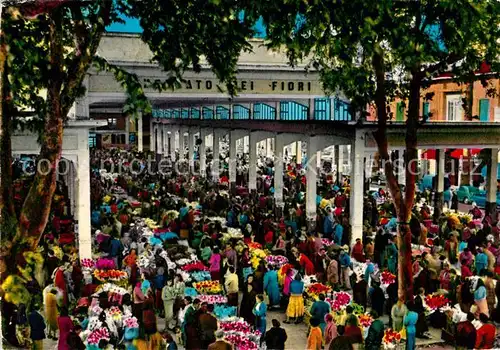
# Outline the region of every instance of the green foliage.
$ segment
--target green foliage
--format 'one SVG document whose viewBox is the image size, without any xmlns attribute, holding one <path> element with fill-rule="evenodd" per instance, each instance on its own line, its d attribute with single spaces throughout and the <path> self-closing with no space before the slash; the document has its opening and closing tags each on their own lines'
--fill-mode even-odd
<svg viewBox="0 0 500 350">
<path fill-rule="evenodd" d="M 163 82 L 157 81 L 152 85 L 160 90 L 177 87 L 182 78 L 183 73 L 187 68 L 199 73 L 202 69 L 211 67 L 217 78 L 227 87 L 227 91 L 232 95 L 237 93 L 236 80 L 237 61 L 242 51 L 249 51 L 251 47 L 247 40 L 253 35 L 252 25 L 258 17 L 247 15 L 244 20 L 239 20 L 238 15 L 243 8 L 241 2 L 236 0 L 193 0 L 189 1 L 179 0 L 127 0 L 127 15 L 140 19 L 140 24 L 144 30 L 142 38 L 149 46 L 153 53 L 153 60 L 159 63 L 166 72 L 168 78 Z"/>
<path fill-rule="evenodd" d="M 384 66 L 386 101 L 390 102 L 396 98 L 409 98 L 409 82 L 412 74 L 420 73 L 423 87 L 430 82 L 430 78 L 451 71 L 459 83 L 477 79 L 473 73 L 485 61 L 491 64 L 494 71 L 498 72 L 500 26 L 498 21 L 500 10 L 497 0 L 450 0 L 436 1 L 432 0 L 402 1 L 385 0 L 373 1 L 358 0 L 340 1 L 315 1 L 287 0 L 269 7 L 267 2 L 253 2 L 253 11 L 261 13 L 267 26 L 269 48 L 276 48 L 285 46 L 292 64 L 304 59 L 320 72 L 325 89 L 330 92 L 341 90 L 353 102 L 355 109 L 364 110 L 367 104 L 375 100 L 376 79 L 373 58 L 376 53 L 382 54 Z M 302 20 L 296 25 L 297 16 Z"/>
</svg>

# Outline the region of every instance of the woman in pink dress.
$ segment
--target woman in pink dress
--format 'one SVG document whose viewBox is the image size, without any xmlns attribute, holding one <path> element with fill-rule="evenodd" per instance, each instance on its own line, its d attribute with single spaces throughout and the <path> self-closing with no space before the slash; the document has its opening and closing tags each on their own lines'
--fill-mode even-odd
<svg viewBox="0 0 500 350">
<path fill-rule="evenodd" d="M 70 346 L 68 344 L 67 340 L 70 333 L 73 329 L 73 323 L 71 319 L 68 315 L 68 309 L 64 308 L 60 310 L 60 315 L 58 318 L 59 337 L 58 344 L 58 350 L 70 350 Z"/>
<path fill-rule="evenodd" d="M 221 276 L 220 277 L 221 259 L 221 255 L 220 255 L 218 247 L 215 247 L 209 261 L 210 265 L 210 271 L 211 279 L 214 281 L 219 281 Z"/>
</svg>

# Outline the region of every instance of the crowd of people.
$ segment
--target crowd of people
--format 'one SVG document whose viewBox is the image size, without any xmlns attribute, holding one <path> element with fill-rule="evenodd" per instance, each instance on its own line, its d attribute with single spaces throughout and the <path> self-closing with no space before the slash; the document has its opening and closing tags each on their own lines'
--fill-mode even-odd
<svg viewBox="0 0 500 350">
<path fill-rule="evenodd" d="M 263 159 L 257 193 L 247 193 L 240 187 L 229 191 L 217 180 L 178 174 L 172 169 L 165 172 L 147 172 L 146 155 L 107 150 L 92 153 L 92 193 L 93 259 L 80 261 L 72 240 L 65 245 L 61 242 L 73 228 L 57 212 L 43 240 L 47 254 L 44 265 L 48 277 L 40 279 L 37 294 L 43 289 L 43 299 L 32 298 L 32 304 L 17 308 L 15 322 L 17 339 L 29 333 L 32 349 L 42 349 L 45 337 L 58 340 L 58 349 L 176 349 L 182 345 L 185 349 L 255 349 L 265 344 L 268 349 L 294 348 L 280 322 L 279 311 L 284 315 L 284 323 L 308 324 L 307 349 L 377 349 L 395 344 L 405 344 L 407 349 L 416 349 L 416 338 L 429 338 L 429 326 L 443 329 L 442 339 L 462 348 L 494 348 L 497 334 L 494 322 L 500 322 L 500 286 L 495 282 L 500 270 L 499 227 L 497 222 L 471 214 L 446 212 L 432 221 L 432 209 L 418 197 L 410 223 L 413 253 L 414 300 L 403 301 L 398 295 L 398 250 L 396 241 L 397 223 L 394 206 L 383 190 L 365 194 L 363 211 L 364 225 L 363 236 L 352 240 L 349 216 L 362 214 L 349 212 L 349 180 L 334 184 L 329 176 L 322 177 L 318 192 L 318 213 L 314 231 L 309 229 L 304 205 L 305 178 L 303 169 L 292 161 L 284 174 L 286 203 L 282 210 L 276 210 L 272 195 L 272 160 Z M 128 171 L 114 172 L 122 164 Z"/>
</svg>

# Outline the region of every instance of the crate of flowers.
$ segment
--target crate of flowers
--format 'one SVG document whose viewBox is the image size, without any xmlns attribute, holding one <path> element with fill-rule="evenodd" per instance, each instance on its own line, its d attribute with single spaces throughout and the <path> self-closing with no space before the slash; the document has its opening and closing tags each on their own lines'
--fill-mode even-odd
<svg viewBox="0 0 500 350">
<path fill-rule="evenodd" d="M 222 287 L 219 281 L 207 280 L 209 281 L 202 281 L 194 283 L 193 285 L 197 292 L 201 294 L 208 294 L 210 295 L 222 293 Z"/>
</svg>

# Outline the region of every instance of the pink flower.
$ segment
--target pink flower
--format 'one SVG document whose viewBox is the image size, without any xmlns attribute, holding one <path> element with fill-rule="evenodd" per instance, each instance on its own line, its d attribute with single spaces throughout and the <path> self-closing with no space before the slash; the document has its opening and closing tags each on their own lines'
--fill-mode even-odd
<svg viewBox="0 0 500 350">
<path fill-rule="evenodd" d="M 109 341 L 110 339 L 110 335 L 108 329 L 104 327 L 95 330 L 91 333 L 89 335 L 87 339 L 87 343 L 94 345 L 98 345 L 100 341 L 100 340 L 104 339 Z"/>
</svg>

